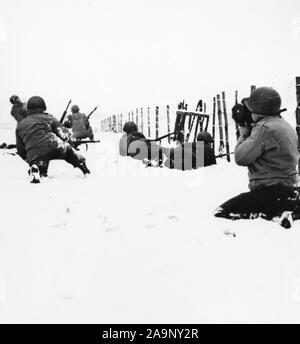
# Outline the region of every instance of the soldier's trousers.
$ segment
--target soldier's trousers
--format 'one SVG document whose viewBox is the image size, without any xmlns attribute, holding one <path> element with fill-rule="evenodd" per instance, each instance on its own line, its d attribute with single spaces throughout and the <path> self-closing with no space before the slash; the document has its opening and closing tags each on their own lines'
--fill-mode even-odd
<svg viewBox="0 0 300 344">
<path fill-rule="evenodd" d="M 249 192 L 241 194 L 238 196 L 231 199 L 220 206 L 216 211 L 214 215 L 217 217 L 235 220 L 242 219 L 254 219 L 260 216 L 267 220 L 271 220 L 282 215 L 282 213 L 286 211 L 295 212 L 300 212 L 299 188 L 295 188 L 278 185 L 265 187 L 259 187 Z"/>
<path fill-rule="evenodd" d="M 47 174 L 50 161 L 55 160 L 64 160 L 68 163 L 72 165 L 73 167 L 77 167 L 85 160 L 82 156 L 75 152 L 75 150 L 69 145 L 65 145 L 64 147 L 60 147 L 43 156 L 37 157 L 36 157 L 30 161 L 29 165 L 31 166 L 35 163 L 39 168 L 41 175 L 42 175 L 46 176 Z"/>
</svg>

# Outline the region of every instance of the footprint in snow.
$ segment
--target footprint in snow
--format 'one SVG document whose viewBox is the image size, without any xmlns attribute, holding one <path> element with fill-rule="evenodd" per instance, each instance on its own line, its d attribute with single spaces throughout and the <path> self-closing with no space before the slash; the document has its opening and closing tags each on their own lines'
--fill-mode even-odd
<svg viewBox="0 0 300 344">
<path fill-rule="evenodd" d="M 60 298 L 67 301 L 73 301 L 73 297 L 72 296 L 64 295 L 60 295 L 59 298 Z"/>
<path fill-rule="evenodd" d="M 168 218 L 169 220 L 180 221 L 179 218 L 173 215 L 172 215 L 168 216 Z"/>
<path fill-rule="evenodd" d="M 224 234 L 227 236 L 231 236 L 235 238 L 237 237 L 237 234 L 234 232 L 228 231 L 230 230 L 225 230 Z"/>
<path fill-rule="evenodd" d="M 105 217 L 101 216 L 100 217 L 102 220 L 102 224 L 107 224 L 108 220 L 108 218 L 104 216 Z"/>
<path fill-rule="evenodd" d="M 56 228 L 59 228 L 66 227 L 67 223 L 66 222 L 62 222 L 62 223 L 53 224 L 55 225 L 52 227 Z"/>
<path fill-rule="evenodd" d="M 118 227 L 109 227 L 104 230 L 107 232 L 112 232 L 118 230 Z"/>
<path fill-rule="evenodd" d="M 155 225 L 153 225 L 149 224 L 149 226 L 148 224 L 146 228 L 148 229 L 152 229 L 156 228 Z"/>
</svg>

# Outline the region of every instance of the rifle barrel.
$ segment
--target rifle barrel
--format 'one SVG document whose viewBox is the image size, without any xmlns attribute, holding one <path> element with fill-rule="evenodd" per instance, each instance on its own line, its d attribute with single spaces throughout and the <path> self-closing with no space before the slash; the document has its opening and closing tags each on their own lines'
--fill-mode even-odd
<svg viewBox="0 0 300 344">
<path fill-rule="evenodd" d="M 72 101 L 71 99 L 68 103 L 68 104 L 64 112 L 63 113 L 63 114 L 60 120 L 60 123 L 64 123 L 63 122 L 65 118 L 69 107 L 72 102 Z"/>
<path fill-rule="evenodd" d="M 94 110 L 87 116 L 88 118 L 89 119 L 94 112 L 98 109 L 98 106 L 96 106 Z"/>
</svg>

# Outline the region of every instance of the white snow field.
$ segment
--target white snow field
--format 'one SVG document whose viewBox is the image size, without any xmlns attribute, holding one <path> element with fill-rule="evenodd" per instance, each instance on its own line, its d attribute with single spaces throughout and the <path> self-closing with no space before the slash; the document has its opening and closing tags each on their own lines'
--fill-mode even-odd
<svg viewBox="0 0 300 344">
<path fill-rule="evenodd" d="M 91 146 L 88 152 L 82 149 L 92 173 L 89 177 L 83 178 L 80 172 L 61 161 L 51 162 L 48 178 L 38 185 L 29 184 L 26 164 L 18 157 L 0 151 L 0 209 L 1 213 L 0 242 L 0 323 L 238 323 L 300 323 L 300 221 L 290 230 L 284 230 L 278 224 L 262 220 L 233 222 L 214 218 L 212 214 L 215 208 L 229 198 L 247 190 L 247 170 L 221 160 L 217 166 L 190 172 L 181 172 L 162 169 L 147 169 L 140 163 L 128 158 L 120 158 L 115 154 L 120 136 L 115 134 L 101 134 L 101 144 Z M 0 141 L 13 140 L 13 128 L 0 128 Z"/>
</svg>

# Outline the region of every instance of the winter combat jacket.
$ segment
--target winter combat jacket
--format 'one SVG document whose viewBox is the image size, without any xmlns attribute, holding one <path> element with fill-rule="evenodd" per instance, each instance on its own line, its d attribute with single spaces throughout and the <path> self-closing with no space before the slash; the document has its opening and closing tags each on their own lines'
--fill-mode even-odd
<svg viewBox="0 0 300 344">
<path fill-rule="evenodd" d="M 264 117 L 254 124 L 250 137 L 246 138 L 241 137 L 238 142 L 235 151 L 235 159 L 237 164 L 241 166 L 247 166 L 249 171 L 249 188 L 252 190 L 260 186 L 268 186 L 280 184 L 291 187 L 296 185 L 298 175 L 297 168 L 299 157 L 297 146 L 298 142 L 296 133 L 289 123 L 279 116 L 275 117 Z"/>
<path fill-rule="evenodd" d="M 155 160 L 159 160 L 161 156 L 165 157 L 165 161 L 164 166 L 168 168 L 180 170 L 186 170 L 197 169 L 201 167 L 208 166 L 216 164 L 215 156 L 212 148 L 206 143 L 185 143 L 184 145 L 180 145 L 174 148 L 163 147 L 153 142 L 147 141 L 144 135 L 138 132 L 135 132 L 129 135 L 125 134 L 121 139 L 119 145 L 119 151 L 121 156 L 130 156 L 135 159 L 142 160 L 146 159 Z"/>
<path fill-rule="evenodd" d="M 18 154 L 25 160 L 29 162 L 38 157 L 42 157 L 49 153 L 54 151 L 61 147 L 64 147 L 66 143 L 64 141 L 68 139 L 69 135 L 58 120 L 50 114 L 42 113 L 30 114 L 18 124 L 16 131 L 16 141 Z"/>
<path fill-rule="evenodd" d="M 74 140 L 75 139 L 83 139 L 88 137 L 93 140 L 93 132 L 88 119 L 86 115 L 82 113 L 75 113 L 73 114 L 68 116 L 66 121 L 64 124 L 65 127 L 73 129 L 72 130 Z"/>
</svg>

